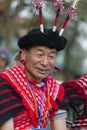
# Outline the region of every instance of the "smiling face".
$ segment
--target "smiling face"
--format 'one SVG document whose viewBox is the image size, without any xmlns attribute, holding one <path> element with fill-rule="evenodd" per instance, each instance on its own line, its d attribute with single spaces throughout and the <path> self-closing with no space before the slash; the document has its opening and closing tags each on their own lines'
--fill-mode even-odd
<svg viewBox="0 0 87 130">
<path fill-rule="evenodd" d="M 27 50 L 23 50 L 21 55 L 23 60 L 24 60 L 25 64 L 25 69 L 27 77 L 28 78 L 31 80 L 33 80 L 39 82 L 50 74 L 55 65 L 56 59 L 56 49 L 51 49 L 47 47 L 41 46 L 36 46 L 32 47 L 28 52 Z"/>
</svg>

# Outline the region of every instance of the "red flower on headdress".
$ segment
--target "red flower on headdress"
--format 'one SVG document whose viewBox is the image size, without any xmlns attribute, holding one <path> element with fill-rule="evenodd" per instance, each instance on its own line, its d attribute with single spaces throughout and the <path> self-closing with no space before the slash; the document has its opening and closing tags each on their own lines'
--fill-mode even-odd
<svg viewBox="0 0 87 130">
<path fill-rule="evenodd" d="M 55 8 L 60 10 L 60 13 L 63 13 L 64 5 L 62 1 L 60 0 L 55 0 L 54 3 Z"/>
<path fill-rule="evenodd" d="M 74 18 L 77 14 L 76 10 L 71 6 L 71 8 L 70 6 L 67 12 L 69 16 L 70 20 L 74 19 Z"/>
<path fill-rule="evenodd" d="M 38 10 L 42 8 L 43 0 L 34 0 L 32 2 L 35 6 L 37 11 Z"/>
</svg>

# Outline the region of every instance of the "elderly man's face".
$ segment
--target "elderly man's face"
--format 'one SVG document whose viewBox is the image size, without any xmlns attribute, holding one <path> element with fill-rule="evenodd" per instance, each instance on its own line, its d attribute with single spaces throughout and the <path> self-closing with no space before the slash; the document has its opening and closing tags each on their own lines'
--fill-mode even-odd
<svg viewBox="0 0 87 130">
<path fill-rule="evenodd" d="M 2 72 L 6 69 L 7 63 L 4 59 L 0 57 L 0 72 Z"/>
<path fill-rule="evenodd" d="M 28 78 L 32 80 L 40 82 L 38 81 L 40 81 L 46 77 L 50 74 L 55 65 L 56 59 L 56 49 L 49 49 L 48 47 L 40 46 L 34 46 L 36 47 L 32 47 L 29 51 L 23 50 L 22 53 L 22 59 L 23 59 L 25 63 L 26 73 Z"/>
</svg>

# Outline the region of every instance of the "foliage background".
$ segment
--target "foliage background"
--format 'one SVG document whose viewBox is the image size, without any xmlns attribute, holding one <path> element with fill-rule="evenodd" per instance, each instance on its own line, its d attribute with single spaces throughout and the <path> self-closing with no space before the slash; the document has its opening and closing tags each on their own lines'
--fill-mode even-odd
<svg viewBox="0 0 87 130">
<path fill-rule="evenodd" d="M 56 72 L 54 75 L 55 78 L 59 80 L 64 80 L 75 79 L 81 76 L 86 73 L 87 65 L 87 13 L 86 15 L 87 10 L 86 6 L 87 4 L 87 0 L 80 0 L 80 1 L 77 7 L 77 15 L 73 21 L 70 21 L 70 22 L 65 31 L 63 35 L 67 38 L 68 42 L 67 46 L 65 50 L 58 53 L 57 57 L 57 61 L 56 64 L 60 70 L 60 72 Z M 11 53 L 11 59 L 19 49 L 18 50 L 17 42 L 20 37 L 26 34 L 29 28 L 30 22 L 33 15 L 34 9 L 35 8 L 33 4 L 32 6 L 32 0 L 0 0 L 0 45 L 9 49 Z M 51 28 L 53 24 L 54 19 L 56 14 L 56 11 L 53 6 L 53 2 L 45 2 L 45 4 L 43 8 L 43 15 L 44 23 L 44 27 L 49 28 Z M 64 0 L 65 11 L 64 14 L 59 17 L 59 23 L 60 25 L 66 16 L 66 14 L 67 8 L 74 2 L 71 0 Z M 38 14 L 37 14 L 34 20 L 33 24 L 31 28 L 38 27 L 39 27 L 39 21 Z"/>
</svg>

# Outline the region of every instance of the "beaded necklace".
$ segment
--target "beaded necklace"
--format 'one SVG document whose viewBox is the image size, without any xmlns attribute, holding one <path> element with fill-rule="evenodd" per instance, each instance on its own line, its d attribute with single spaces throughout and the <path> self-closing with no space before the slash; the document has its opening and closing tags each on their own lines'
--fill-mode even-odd
<svg viewBox="0 0 87 130">
<path fill-rule="evenodd" d="M 41 121 L 43 121 L 47 116 L 49 111 L 50 105 L 50 98 L 49 91 L 48 82 L 46 86 L 46 83 L 44 83 L 44 91 L 42 95 L 42 100 L 41 110 L 40 110 L 39 106 L 38 105 L 38 100 L 37 102 L 36 97 L 33 90 L 32 85 L 29 81 L 27 81 L 28 85 L 30 89 L 29 89 L 31 94 L 34 101 L 34 105 L 36 118 L 40 120 Z M 42 110 L 43 110 L 44 101 L 45 97 L 45 94 L 47 98 L 46 111 L 45 113 L 42 117 L 42 115 L 41 111 Z"/>
</svg>

